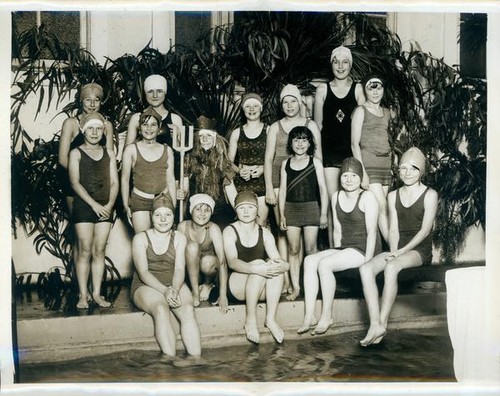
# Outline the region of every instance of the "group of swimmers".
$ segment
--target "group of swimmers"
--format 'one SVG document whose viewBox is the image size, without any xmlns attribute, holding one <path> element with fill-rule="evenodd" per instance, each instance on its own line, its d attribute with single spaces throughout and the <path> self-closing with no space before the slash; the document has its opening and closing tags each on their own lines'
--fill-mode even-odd
<svg viewBox="0 0 500 396">
<path fill-rule="evenodd" d="M 258 301 L 266 300 L 265 324 L 278 344 L 284 341 L 284 333 L 276 318 L 280 298 L 295 301 L 303 288 L 305 311 L 298 333 L 324 334 L 333 323 L 332 310 L 336 284 L 334 272 L 359 267 L 371 325 L 359 345 L 366 346 L 379 343 L 385 337 L 390 312 L 396 297 L 398 273 L 403 269 L 422 265 L 432 259 L 431 232 L 437 209 L 437 193 L 422 183 L 426 161 L 423 153 L 413 146 L 399 158 L 398 174 L 403 186 L 389 193 L 394 157 L 389 144 L 388 131 L 391 112 L 380 104 L 384 94 L 384 80 L 378 76 L 368 76 L 359 84 L 350 77 L 352 58 L 350 50 L 342 46 L 332 50 L 331 61 L 334 79 L 317 87 L 313 121 L 306 116 L 299 89 L 290 83 L 281 90 L 280 99 L 284 117 L 269 126 L 262 121 L 263 100 L 258 94 L 248 93 L 240 101 L 245 122 L 230 134 L 229 143 L 217 133 L 215 121 L 201 115 L 194 123 L 194 145 L 184 162 L 175 147 L 175 140 L 183 126 L 182 119 L 164 107 L 168 84 L 163 76 L 151 75 L 144 80 L 145 97 L 149 107 L 131 117 L 121 158 L 120 176 L 117 167 L 112 125 L 98 112 L 104 91 L 95 83 L 84 85 L 80 92 L 82 115 L 66 119 L 62 128 L 59 157 L 67 182 L 63 183 L 71 219 L 77 232 L 74 255 L 79 291 L 78 308 L 86 309 L 92 300 L 101 307 L 109 306 L 100 291 L 104 267 L 104 253 L 112 222 L 114 205 L 120 193 L 125 213 L 133 229 L 132 254 L 135 269 L 131 289 L 131 297 L 135 305 L 153 317 L 156 338 L 162 352 L 171 356 L 175 355 L 175 335 L 170 311 L 180 323 L 181 337 L 189 355 L 197 356 L 201 353 L 200 330 L 193 310 L 213 294 L 221 312 L 227 313 L 229 300 L 246 301 L 245 333 L 249 341 L 258 343 L 260 338 L 256 313 Z M 318 229 L 328 229 L 329 249 L 318 251 Z M 383 270 L 385 282 L 380 306 L 375 276 Z M 323 304 L 319 320 L 313 315 L 320 284 Z M 275 237 L 268 226 L 270 209 L 274 210 L 277 232 Z M 236 213 L 236 222 L 224 223 L 228 213 Z M 178 208 L 177 202 L 186 202 L 187 209 Z M 176 218 L 189 217 L 175 226 Z M 300 277 L 302 262 L 304 276 L 301 284 Z M 381 252 L 384 241 L 389 250 Z M 91 292 L 87 284 L 91 273 Z"/>
</svg>

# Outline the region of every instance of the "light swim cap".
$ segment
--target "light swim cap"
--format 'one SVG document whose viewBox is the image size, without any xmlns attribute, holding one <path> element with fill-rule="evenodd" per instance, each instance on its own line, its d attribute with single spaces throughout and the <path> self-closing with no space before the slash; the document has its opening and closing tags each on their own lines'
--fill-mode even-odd
<svg viewBox="0 0 500 396">
<path fill-rule="evenodd" d="M 282 90 L 280 94 L 280 102 L 282 102 L 284 98 L 284 97 L 289 96 L 295 97 L 299 102 L 300 104 L 301 102 L 301 95 L 300 91 L 296 85 L 291 84 L 287 84 Z"/>
<path fill-rule="evenodd" d="M 333 63 L 334 58 L 340 55 L 344 55 L 349 61 L 349 62 L 352 67 L 353 62 L 352 55 L 351 51 L 346 47 L 342 46 L 338 46 L 340 47 L 337 47 L 332 51 L 330 59 L 330 63 Z"/>
<path fill-rule="evenodd" d="M 155 74 L 148 76 L 144 81 L 144 91 L 147 92 L 151 90 L 160 89 L 162 89 L 166 94 L 167 90 L 167 83 L 166 78 L 162 76 L 157 74 Z"/>
<path fill-rule="evenodd" d="M 189 201 L 190 205 L 190 213 L 192 214 L 193 211 L 196 206 L 200 204 L 205 204 L 211 208 L 212 214 L 215 206 L 215 202 L 213 198 L 207 194 L 202 193 L 198 193 L 190 197 Z"/>
<path fill-rule="evenodd" d="M 420 170 L 422 175 L 425 171 L 426 163 L 426 159 L 424 155 L 421 150 L 416 147 L 411 147 L 403 154 L 400 161 L 400 165 L 409 164 Z"/>
<path fill-rule="evenodd" d="M 103 99 L 103 90 L 102 86 L 98 84 L 93 82 L 85 85 L 81 88 L 80 95 L 80 100 L 83 101 L 84 99 L 92 94 L 96 95 L 99 99 Z"/>
<path fill-rule="evenodd" d="M 97 112 L 92 112 L 94 113 L 84 114 L 82 117 L 80 121 L 80 127 L 81 131 L 85 131 L 89 126 L 99 126 L 104 127 L 105 121 L 104 117 L 99 113 Z"/>
</svg>

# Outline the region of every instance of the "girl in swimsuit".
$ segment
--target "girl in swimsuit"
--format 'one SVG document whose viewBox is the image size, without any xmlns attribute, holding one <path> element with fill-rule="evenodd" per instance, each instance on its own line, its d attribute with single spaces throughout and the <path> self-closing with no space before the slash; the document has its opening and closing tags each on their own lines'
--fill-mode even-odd
<svg viewBox="0 0 500 396">
<path fill-rule="evenodd" d="M 288 251 L 286 234 L 280 230 L 280 225 L 281 221 L 280 217 L 278 197 L 280 184 L 281 166 L 284 160 L 288 159 L 287 145 L 289 132 L 296 126 L 305 126 L 310 129 L 313 135 L 316 148 L 314 154 L 317 158 L 322 159 L 321 146 L 321 138 L 319 130 L 315 122 L 301 115 L 302 96 L 297 86 L 288 83 L 282 90 L 280 94 L 280 102 L 282 106 L 282 110 L 285 116 L 271 125 L 267 136 L 266 145 L 264 167 L 264 173 L 266 193 L 266 203 L 274 207 L 274 214 L 278 228 L 277 244 L 281 257 L 287 259 Z M 293 291 L 289 284 L 290 283 L 288 275 L 285 278 L 285 285 L 284 292 L 292 293 Z"/>
<path fill-rule="evenodd" d="M 318 291 L 318 272 L 321 283 L 322 297 L 322 310 L 321 317 L 312 334 L 324 334 L 333 323 L 332 316 L 332 308 L 336 285 L 334 272 L 341 271 L 351 268 L 356 268 L 380 252 L 380 241 L 377 224 L 378 206 L 375 198 L 370 191 L 364 191 L 360 188 L 363 171 L 361 163 L 353 157 L 349 157 L 342 162 L 340 181 L 342 189 L 334 193 L 332 197 L 332 209 L 334 220 L 334 236 L 335 248 L 326 250 L 306 257 L 304 263 L 305 313 L 303 325 L 296 331 L 300 334 L 307 332 L 316 322 L 314 315 L 315 304 Z"/>
<path fill-rule="evenodd" d="M 181 233 L 173 230 L 174 220 L 174 207 L 169 195 L 161 194 L 154 199 L 151 214 L 153 228 L 135 235 L 132 242 L 132 252 L 135 269 L 131 289 L 131 298 L 136 306 L 153 317 L 154 325 L 154 334 L 163 354 L 174 357 L 176 353 L 176 338 L 171 312 L 180 323 L 180 334 L 187 353 L 199 360 L 201 353 L 201 343 L 199 327 L 195 316 L 192 296 L 187 286 L 184 282 L 185 272 L 185 259 L 186 237 Z"/>
<path fill-rule="evenodd" d="M 237 164 L 239 173 L 234 180 L 237 191 L 251 190 L 257 194 L 259 203 L 258 217 L 257 222 L 264 227 L 267 223 L 268 214 L 269 210 L 265 200 L 264 161 L 267 135 L 269 127 L 261 121 L 260 117 L 262 112 L 262 99 L 258 94 L 250 93 L 243 97 L 241 107 L 245 117 L 246 123 L 232 132 L 230 137 L 228 155 L 230 159 L 233 163 Z"/>
<path fill-rule="evenodd" d="M 222 233 L 219 226 L 211 221 L 211 216 L 215 206 L 215 202 L 209 195 L 200 193 L 190 197 L 190 201 L 189 209 L 191 216 L 191 220 L 185 220 L 178 225 L 178 230 L 185 235 L 187 239 L 186 256 L 186 265 L 193 295 L 194 307 L 199 306 L 201 301 L 208 300 L 210 292 L 217 278 L 219 283 L 218 287 L 219 295 L 218 302 L 219 308 L 222 313 L 226 313 L 228 304 L 227 293 L 227 282 L 228 274 L 223 245 L 222 237 Z M 203 284 L 199 285 L 200 274 L 204 280 Z"/>
<path fill-rule="evenodd" d="M 402 155 L 399 167 L 399 176 L 404 185 L 388 194 L 389 220 L 389 252 L 381 253 L 360 267 L 360 272 L 364 295 L 367 303 L 370 320 L 370 326 L 366 336 L 360 341 L 361 347 L 379 343 L 385 335 L 391 310 L 397 295 L 398 286 L 397 281 L 399 272 L 407 268 L 416 267 L 432 262 L 432 229 L 438 206 L 438 196 L 436 191 L 422 183 L 421 179 L 425 171 L 425 156 L 418 148 L 412 147 Z M 375 277 L 384 270 L 384 285 L 380 309 L 379 306 L 379 296 Z"/>
<path fill-rule="evenodd" d="M 126 214 L 136 233 L 147 230 L 151 227 L 150 211 L 155 194 L 168 193 L 174 202 L 176 197 L 174 170 L 173 151 L 168 145 L 157 142 L 157 137 L 160 129 L 161 117 L 154 109 L 148 108 L 140 115 L 140 129 L 142 139 L 126 147 L 123 154 L 121 182 L 121 196 Z M 133 187 L 130 192 L 130 181 L 131 175 Z"/>
<path fill-rule="evenodd" d="M 355 108 L 365 102 L 365 98 L 361 84 L 355 82 L 350 75 L 353 64 L 352 52 L 346 47 L 340 45 L 331 52 L 330 61 L 334 78 L 327 83 L 320 84 L 316 90 L 314 112 L 314 120 L 321 132 L 323 163 L 327 188 L 329 197 L 339 189 L 340 168 L 343 160 L 351 156 L 351 115 Z M 329 223 L 328 232 L 330 248 L 334 248 L 333 233 L 333 219 L 331 210 L 329 208 Z"/>
<path fill-rule="evenodd" d="M 229 279 L 229 290 L 235 298 L 246 303 L 246 313 L 245 328 L 247 339 L 254 343 L 259 343 L 260 335 L 257 323 L 257 305 L 260 300 L 266 300 L 266 317 L 264 325 L 269 329 L 276 342 L 281 343 L 284 338 L 284 332 L 277 322 L 276 318 L 283 282 L 283 274 L 288 270 L 289 266 L 280 256 L 276 246 L 275 240 L 269 229 L 259 226 L 256 221 L 258 206 L 257 196 L 251 191 L 242 191 L 235 198 L 235 208 L 238 220 L 225 228 L 223 234 L 224 248 L 228 265 L 233 271 Z"/>
<path fill-rule="evenodd" d="M 81 120 L 81 129 L 84 136 L 84 143 L 70 152 L 69 157 L 69 175 L 71 186 L 76 194 L 73 207 L 72 220 L 76 232 L 77 253 L 75 259 L 76 272 L 79 290 L 79 300 L 76 308 L 87 309 L 90 298 L 87 287 L 90 271 L 92 275 L 92 297 L 95 303 L 101 307 L 109 307 L 110 303 L 106 301 L 100 292 L 105 265 L 105 250 L 112 223 L 112 214 L 119 187 L 116 159 L 113 150 L 103 147 L 100 143 L 105 131 L 105 120 L 97 111 L 83 116 Z"/>
<path fill-rule="evenodd" d="M 63 122 L 59 144 L 58 155 L 58 161 L 62 171 L 63 191 L 66 197 L 66 201 L 70 217 L 73 209 L 74 192 L 71 188 L 69 180 L 68 171 L 69 155 L 70 151 L 79 146 L 84 142 L 84 137 L 80 130 L 80 118 L 86 114 L 99 112 L 103 95 L 103 89 L 98 83 L 90 83 L 81 87 L 79 98 L 81 105 L 81 114 L 74 117 L 69 117 Z M 114 134 L 112 124 L 106 120 L 103 140 L 108 150 L 114 150 Z"/>
<path fill-rule="evenodd" d="M 290 266 L 290 275 L 292 287 L 292 291 L 286 298 L 292 302 L 298 297 L 300 290 L 299 280 L 301 260 L 301 242 L 303 233 L 305 255 L 317 253 L 317 240 L 319 228 L 327 228 L 328 197 L 323 167 L 321 161 L 312 155 L 315 150 L 314 139 L 312 133 L 307 127 L 299 126 L 293 128 L 290 132 L 288 140 L 287 150 L 291 157 L 282 162 L 279 194 L 280 228 L 286 233 L 288 244 L 288 259 Z"/>
</svg>

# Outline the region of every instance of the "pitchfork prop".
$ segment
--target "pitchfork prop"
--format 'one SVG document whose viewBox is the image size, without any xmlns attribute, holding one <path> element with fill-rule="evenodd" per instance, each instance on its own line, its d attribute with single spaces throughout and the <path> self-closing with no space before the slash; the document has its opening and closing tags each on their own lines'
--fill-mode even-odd
<svg viewBox="0 0 500 396">
<path fill-rule="evenodd" d="M 180 174 L 179 187 L 183 186 L 184 176 L 184 159 L 185 153 L 189 151 L 193 148 L 194 130 L 194 126 L 188 126 L 186 131 L 186 126 L 179 127 L 173 129 L 173 149 L 180 153 Z M 184 204 L 184 200 L 181 200 L 179 204 L 179 222 L 183 221 Z M 186 132 L 187 134 L 187 140 L 186 137 Z"/>
</svg>

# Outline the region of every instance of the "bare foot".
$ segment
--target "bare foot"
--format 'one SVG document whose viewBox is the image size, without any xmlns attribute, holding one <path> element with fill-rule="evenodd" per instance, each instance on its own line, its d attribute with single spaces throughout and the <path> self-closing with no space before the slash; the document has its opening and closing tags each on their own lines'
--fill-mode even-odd
<svg viewBox="0 0 500 396">
<path fill-rule="evenodd" d="M 80 295 L 79 299 L 76 305 L 77 309 L 87 309 L 89 308 L 89 304 L 88 303 L 89 297 L 88 295 L 84 296 Z"/>
<path fill-rule="evenodd" d="M 264 324 L 270 331 L 272 335 L 278 344 L 282 344 L 284 337 L 284 333 L 283 331 L 276 321 L 272 320 L 266 320 L 265 324 Z"/>
<path fill-rule="evenodd" d="M 382 326 L 370 326 L 370 327 L 365 338 L 360 341 L 360 345 L 364 347 L 365 347 L 372 344 L 379 344 L 382 340 L 383 338 L 386 334 L 386 329 Z"/>
<path fill-rule="evenodd" d="M 210 293 L 211 290 L 214 286 L 210 284 L 204 284 L 199 287 L 199 299 L 200 301 L 204 301 L 208 300 Z"/>
<path fill-rule="evenodd" d="M 286 300 L 290 301 L 294 301 L 298 296 L 300 292 L 300 288 L 296 288 L 298 289 L 293 289 L 293 291 L 289 294 L 286 296 Z"/>
<path fill-rule="evenodd" d="M 198 355 L 189 355 L 184 358 L 175 358 L 172 363 L 173 366 L 176 367 L 180 368 L 198 366 L 204 365 L 207 363 L 205 359 Z"/>
<path fill-rule="evenodd" d="M 200 300 L 199 295 L 197 295 L 193 294 L 193 305 L 194 307 L 198 307 L 200 304 Z"/>
<path fill-rule="evenodd" d="M 105 300 L 103 296 L 97 295 L 92 297 L 94 298 L 93 299 L 96 304 L 100 307 L 103 308 L 107 308 L 111 306 L 111 303 Z"/>
<path fill-rule="evenodd" d="M 320 335 L 326 333 L 326 332 L 333 324 L 333 319 L 330 319 L 326 321 L 322 321 L 321 318 L 316 327 L 311 333 L 313 335 Z"/>
<path fill-rule="evenodd" d="M 246 322 L 244 328 L 246 332 L 246 336 L 249 341 L 258 344 L 260 339 L 260 336 L 258 328 L 256 322 Z"/>
<path fill-rule="evenodd" d="M 315 317 L 309 318 L 305 317 L 303 322 L 301 326 L 297 331 L 298 334 L 303 334 L 307 332 L 311 329 L 311 327 L 317 324 L 317 321 Z"/>
</svg>

